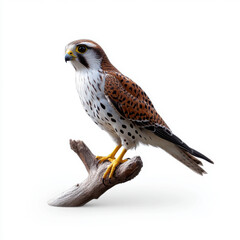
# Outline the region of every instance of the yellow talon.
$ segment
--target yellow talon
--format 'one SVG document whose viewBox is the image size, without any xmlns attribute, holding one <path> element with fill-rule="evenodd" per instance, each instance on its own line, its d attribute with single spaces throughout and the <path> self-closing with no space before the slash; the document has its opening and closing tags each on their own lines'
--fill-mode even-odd
<svg viewBox="0 0 240 240">
<path fill-rule="evenodd" d="M 125 154 L 128 151 L 125 149 L 124 148 L 120 155 L 116 158 L 115 157 L 116 154 L 121 147 L 123 145 L 118 145 L 113 151 L 112 153 L 105 157 L 100 156 L 96 156 L 96 159 L 100 161 L 98 162 L 101 163 L 107 160 L 111 162 L 111 163 L 108 167 L 103 176 L 103 179 L 105 179 L 109 173 L 109 177 L 110 179 L 113 175 L 117 166 L 121 163 L 123 163 L 127 161 L 127 159 L 122 159 Z"/>
<path fill-rule="evenodd" d="M 119 156 L 115 159 L 112 162 L 111 160 L 111 164 L 108 167 L 103 176 L 103 179 L 105 179 L 109 173 L 109 180 L 113 175 L 114 173 L 116 168 L 119 164 L 124 162 L 128 160 L 126 159 L 124 160 L 122 159 L 124 155 L 127 151 L 128 150 L 124 149 L 123 150 Z"/>
<path fill-rule="evenodd" d="M 96 159 L 100 161 L 98 162 L 101 163 L 107 160 L 111 162 L 116 158 L 114 156 L 114 158 L 110 155 L 109 155 L 105 157 L 101 156 L 96 156 Z"/>
<path fill-rule="evenodd" d="M 107 160 L 111 162 L 113 162 L 115 160 L 115 156 L 118 151 L 121 147 L 123 145 L 118 145 L 113 151 L 112 153 L 107 156 L 103 157 L 104 156 L 96 156 L 96 159 L 100 161 L 98 162 L 101 163 Z"/>
</svg>

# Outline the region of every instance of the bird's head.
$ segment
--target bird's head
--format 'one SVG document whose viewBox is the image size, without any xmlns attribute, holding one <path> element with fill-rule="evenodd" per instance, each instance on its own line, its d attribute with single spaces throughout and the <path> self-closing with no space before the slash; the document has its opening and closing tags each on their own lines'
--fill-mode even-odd
<svg viewBox="0 0 240 240">
<path fill-rule="evenodd" d="M 108 59 L 105 53 L 101 47 L 96 43 L 90 40 L 83 39 L 81 40 L 77 40 L 70 43 L 66 46 L 65 51 L 65 61 L 71 61 L 71 62 L 74 67 L 76 71 L 93 70 L 111 70 L 115 69 Z"/>
</svg>

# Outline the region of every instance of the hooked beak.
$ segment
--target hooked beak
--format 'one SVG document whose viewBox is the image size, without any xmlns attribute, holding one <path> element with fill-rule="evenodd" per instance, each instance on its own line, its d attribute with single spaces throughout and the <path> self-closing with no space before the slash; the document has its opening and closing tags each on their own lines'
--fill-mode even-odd
<svg viewBox="0 0 240 240">
<path fill-rule="evenodd" d="M 65 62 L 70 61 L 75 59 L 76 57 L 71 50 L 67 50 L 65 56 Z"/>
</svg>

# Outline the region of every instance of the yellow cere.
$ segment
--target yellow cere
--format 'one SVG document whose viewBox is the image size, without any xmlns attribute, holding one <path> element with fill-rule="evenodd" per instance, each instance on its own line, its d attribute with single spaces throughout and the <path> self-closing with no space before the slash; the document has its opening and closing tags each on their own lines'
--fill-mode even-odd
<svg viewBox="0 0 240 240">
<path fill-rule="evenodd" d="M 67 50 L 66 53 L 76 58 L 76 57 L 71 50 Z"/>
</svg>

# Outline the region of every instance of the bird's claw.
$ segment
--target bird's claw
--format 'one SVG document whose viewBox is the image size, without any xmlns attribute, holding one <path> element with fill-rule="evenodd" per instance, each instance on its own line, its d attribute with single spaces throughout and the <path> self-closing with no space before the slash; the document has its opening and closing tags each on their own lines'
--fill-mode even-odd
<svg viewBox="0 0 240 240">
<path fill-rule="evenodd" d="M 128 150 L 124 149 L 123 150 L 120 155 L 116 158 L 115 157 L 115 156 L 117 152 L 121 146 L 122 145 L 118 145 L 114 150 L 112 153 L 105 157 L 100 156 L 96 156 L 96 159 L 101 163 L 107 160 L 111 162 L 109 166 L 107 168 L 103 176 L 103 182 L 104 184 L 104 180 L 109 174 L 109 180 L 111 179 L 117 166 L 122 163 L 126 162 L 129 159 L 124 159 L 123 161 L 123 157 L 127 151 Z"/>
<path fill-rule="evenodd" d="M 106 157 L 100 156 L 96 156 L 96 158 L 99 162 L 100 163 L 101 163 L 107 160 L 111 162 L 113 162 L 116 158 L 109 155 L 110 156 L 104 156 Z"/>
<path fill-rule="evenodd" d="M 103 176 L 103 179 L 106 179 L 107 175 L 109 179 L 111 179 L 114 173 L 117 166 L 122 163 L 126 162 L 128 159 L 120 160 L 120 161 L 116 159 L 115 160 L 111 162 L 111 163 L 106 170 Z"/>
</svg>

